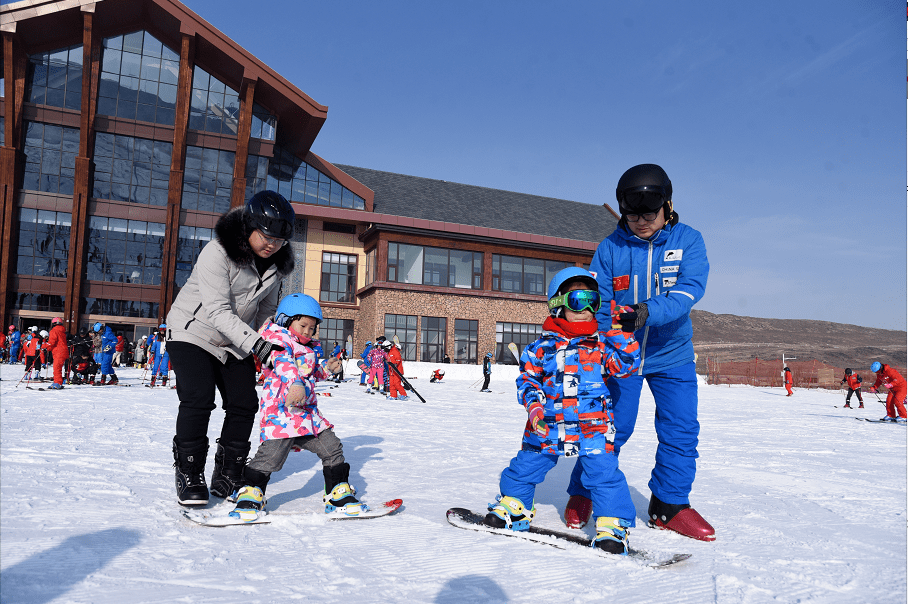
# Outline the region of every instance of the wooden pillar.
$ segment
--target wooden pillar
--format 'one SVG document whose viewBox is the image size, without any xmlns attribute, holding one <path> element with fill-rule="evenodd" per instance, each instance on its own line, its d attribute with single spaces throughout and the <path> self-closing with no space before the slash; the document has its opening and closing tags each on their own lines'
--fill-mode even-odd
<svg viewBox="0 0 908 604">
<path fill-rule="evenodd" d="M 247 183 L 245 173 L 250 138 L 256 80 L 244 78 L 241 87 L 241 102 L 236 153 L 231 198 L 231 208 L 238 207 L 245 203 L 245 191 Z"/>
<path fill-rule="evenodd" d="M 184 177 L 188 122 L 191 101 L 195 46 L 194 34 L 183 33 L 181 42 L 180 61 L 171 166 L 168 191 L 168 198 L 162 266 L 162 276 L 159 303 L 160 319 L 165 319 L 174 297 L 175 286 L 174 282 L 179 234 L 182 189 Z"/>
<path fill-rule="evenodd" d="M 26 60 L 14 30 L 2 32 L 3 42 L 5 94 L 4 101 L 4 143 L 0 151 L 0 217 L 2 223 L 0 227 L 0 318 L 4 331 L 10 311 L 10 294 L 16 270 L 13 261 L 18 243 L 18 230 L 16 222 L 16 198 L 15 193 L 19 186 L 17 179 L 19 165 L 23 162 L 21 149 L 23 137 L 23 118 Z"/>
<path fill-rule="evenodd" d="M 64 325 L 69 333 L 77 333 L 81 319 L 80 306 L 84 268 L 87 251 L 89 198 L 91 190 L 93 144 L 95 132 L 94 124 L 100 69 L 101 50 L 100 41 L 93 33 L 93 18 L 94 4 L 82 7 L 83 23 L 83 49 L 79 152 L 75 159 L 75 171 L 69 255 L 68 259 L 64 309 Z"/>
</svg>

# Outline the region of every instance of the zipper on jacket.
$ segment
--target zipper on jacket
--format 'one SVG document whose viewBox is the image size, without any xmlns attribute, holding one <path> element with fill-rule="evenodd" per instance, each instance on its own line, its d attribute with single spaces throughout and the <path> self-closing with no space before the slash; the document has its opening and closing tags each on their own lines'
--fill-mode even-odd
<svg viewBox="0 0 908 604">
<path fill-rule="evenodd" d="M 640 365 L 638 371 L 638 375 L 643 376 L 642 372 L 645 361 L 646 345 L 648 337 L 649 326 L 644 327 L 644 333 L 643 340 L 640 345 Z M 653 274 L 652 266 L 653 244 L 652 237 L 648 242 L 648 248 L 646 274 L 649 275 Z M 647 277 L 647 281 L 646 285 L 647 291 L 647 299 L 651 299 L 651 288 L 652 286 Z"/>
<path fill-rule="evenodd" d="M 202 307 L 202 303 L 199 303 L 193 314 L 192 318 L 186 323 L 184 327 L 184 331 L 188 330 L 189 325 L 196 320 L 196 315 L 198 312 Z"/>
</svg>

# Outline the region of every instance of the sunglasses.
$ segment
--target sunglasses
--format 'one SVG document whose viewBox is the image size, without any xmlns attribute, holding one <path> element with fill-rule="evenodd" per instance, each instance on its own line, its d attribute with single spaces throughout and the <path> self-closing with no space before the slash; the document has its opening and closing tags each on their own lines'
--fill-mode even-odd
<svg viewBox="0 0 908 604">
<path fill-rule="evenodd" d="M 601 297 L 598 291 L 588 290 L 572 290 L 563 295 L 557 296 L 551 299 L 548 303 L 549 309 L 553 309 L 558 307 L 563 306 L 574 312 L 579 312 L 588 309 L 594 313 L 598 312 L 601 306 Z"/>
<path fill-rule="evenodd" d="M 640 214 L 625 213 L 624 215 L 627 221 L 635 223 L 639 221 L 640 218 L 647 222 L 653 222 L 656 218 L 659 212 L 651 212 Z"/>
</svg>

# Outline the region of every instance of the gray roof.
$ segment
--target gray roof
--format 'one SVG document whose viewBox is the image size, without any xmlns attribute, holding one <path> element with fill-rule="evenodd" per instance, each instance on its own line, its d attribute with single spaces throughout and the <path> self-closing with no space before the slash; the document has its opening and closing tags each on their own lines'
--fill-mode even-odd
<svg viewBox="0 0 908 604">
<path fill-rule="evenodd" d="M 338 164 L 332 164 L 375 192 L 373 212 L 384 214 L 453 223 L 598 243 L 617 227 L 617 219 L 603 206 L 418 177 Z"/>
</svg>

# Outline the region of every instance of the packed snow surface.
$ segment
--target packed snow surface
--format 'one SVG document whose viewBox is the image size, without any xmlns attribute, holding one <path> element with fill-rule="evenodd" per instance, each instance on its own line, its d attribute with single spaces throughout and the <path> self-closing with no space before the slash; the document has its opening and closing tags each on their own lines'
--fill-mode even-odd
<svg viewBox="0 0 908 604">
<path fill-rule="evenodd" d="M 787 603 L 906 602 L 906 426 L 857 422 L 854 417 L 879 418 L 886 414 L 875 396 L 865 392 L 866 409 L 843 409 L 843 392 L 796 389 L 789 399 L 783 389 L 700 385 L 700 458 L 691 503 L 716 528 L 717 540 L 709 544 L 646 527 L 649 475 L 657 442 L 653 427 L 654 402 L 645 387 L 636 432 L 619 458 L 639 514 L 630 544 L 657 554 L 692 553 L 690 560 L 663 570 L 650 569 L 626 558 L 605 558 L 579 547 L 567 550 L 454 528 L 444 518 L 448 507 L 465 507 L 481 512 L 497 493 L 498 475 L 518 449 L 527 414 L 516 401 L 515 367 L 494 366 L 490 394 L 478 392 L 481 367 L 447 365 L 444 383 L 430 384 L 427 377 L 437 365 L 405 363 L 405 373 L 427 401 L 395 402 L 364 393 L 357 381 L 321 388 L 320 406 L 343 442 L 353 484 L 366 504 L 402 497 L 404 505 L 395 515 L 369 520 L 329 521 L 323 516 L 321 463 L 312 453 L 294 453 L 267 487 L 272 524 L 210 528 L 183 519 L 175 499 L 171 446 L 178 402 L 176 390 L 142 388 L 140 369 L 119 369 L 122 387 L 69 386 L 58 392 L 15 387 L 23 366 L 3 365 L 0 407 L 0 599 L 3 603 L 328 602 L 534 603 L 559 602 Z M 561 517 L 572 460 L 562 460 L 537 490 L 537 525 L 564 529 Z M 213 412 L 208 435 L 213 447 L 224 413 Z M 208 507 L 226 513 L 233 507 L 214 497 Z M 213 466 L 213 449 L 209 453 L 207 475 Z"/>
</svg>

